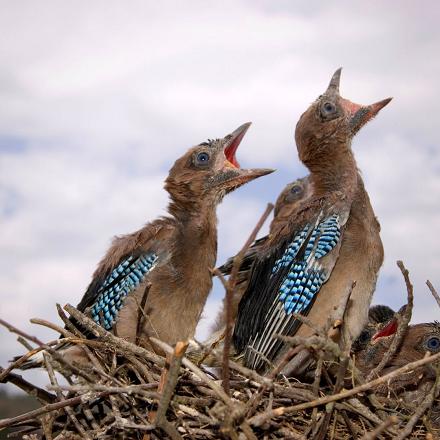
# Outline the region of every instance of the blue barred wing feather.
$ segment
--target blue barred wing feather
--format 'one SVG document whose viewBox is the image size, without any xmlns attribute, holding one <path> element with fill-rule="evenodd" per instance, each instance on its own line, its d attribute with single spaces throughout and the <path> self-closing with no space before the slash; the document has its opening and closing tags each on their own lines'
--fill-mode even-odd
<svg viewBox="0 0 440 440">
<path fill-rule="evenodd" d="M 94 280 L 78 306 L 79 310 L 84 311 L 89 307 L 89 312 L 93 320 L 107 330 L 111 330 L 117 319 L 118 314 L 123 305 L 125 298 L 139 286 L 148 274 L 155 266 L 158 258 L 156 254 L 152 252 L 129 256 L 121 260 L 117 266 L 102 280 Z"/>
<path fill-rule="evenodd" d="M 284 343 L 276 336 L 280 334 L 289 335 L 294 334 L 300 323 L 291 313 L 307 314 L 320 290 L 329 277 L 337 258 L 341 239 L 342 227 L 346 220 L 345 216 L 334 214 L 325 216 L 321 213 L 315 221 L 307 224 L 293 235 L 293 239 L 285 241 L 272 255 L 257 263 L 253 269 L 250 283 L 241 303 L 234 335 L 234 342 L 238 351 L 244 351 L 246 364 L 250 367 L 259 370 L 268 365 L 266 360 L 273 361 Z"/>
</svg>

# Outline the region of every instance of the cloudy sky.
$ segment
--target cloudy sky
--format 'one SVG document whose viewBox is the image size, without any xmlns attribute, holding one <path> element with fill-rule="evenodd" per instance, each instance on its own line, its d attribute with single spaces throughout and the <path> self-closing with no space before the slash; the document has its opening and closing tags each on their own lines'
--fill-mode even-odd
<svg viewBox="0 0 440 440">
<path fill-rule="evenodd" d="M 440 249 L 437 231 L 440 224 L 440 158 L 438 125 L 440 62 L 440 5 L 437 1 L 303 2 L 281 1 L 107 1 L 0 1 L 0 229 L 0 316 L 25 330 L 48 339 L 54 335 L 27 323 L 32 316 L 56 320 L 55 302 L 77 304 L 113 235 L 132 231 L 165 212 L 167 196 L 162 187 L 168 168 L 186 149 L 210 137 L 221 137 L 248 120 L 254 122 L 238 153 L 242 166 L 276 167 L 279 171 L 227 196 L 219 210 L 219 263 L 239 248 L 269 201 L 273 200 L 286 183 L 307 173 L 297 159 L 293 135 L 297 118 L 325 88 L 334 70 L 343 65 L 341 95 L 365 105 L 393 95 L 394 101 L 354 139 L 353 148 L 381 225 L 386 256 L 374 301 L 398 307 L 405 302 L 406 288 L 394 261 L 403 259 L 415 284 L 415 322 L 437 319 L 440 313 L 424 284 L 428 277 L 440 289 Z M 12 335 L 0 328 L 0 366 L 22 349 Z M 199 335 L 203 335 L 222 298 L 218 284 L 208 302 Z"/>
</svg>

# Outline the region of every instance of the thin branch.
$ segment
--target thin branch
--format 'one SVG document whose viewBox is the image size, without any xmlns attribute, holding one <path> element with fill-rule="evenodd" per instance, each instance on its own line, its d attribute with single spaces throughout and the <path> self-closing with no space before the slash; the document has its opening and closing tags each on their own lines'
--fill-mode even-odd
<svg viewBox="0 0 440 440">
<path fill-rule="evenodd" d="M 426 357 L 420 360 L 409 363 L 387 374 L 369 382 L 358 386 L 335 395 L 326 396 L 312 401 L 297 405 L 285 407 L 280 407 L 270 411 L 265 412 L 255 416 L 248 421 L 254 426 L 260 426 L 272 418 L 286 414 L 290 414 L 294 412 L 333 402 L 347 398 L 374 388 L 381 384 L 386 382 L 404 373 L 415 369 L 426 364 L 435 362 L 440 359 L 440 353 L 436 353 L 436 354 Z"/>
<path fill-rule="evenodd" d="M 396 440 L 403 440 L 410 435 L 414 427 L 420 418 L 425 412 L 428 408 L 432 407 L 433 404 L 439 393 L 440 389 L 440 378 L 438 368 L 437 370 L 437 376 L 434 384 L 430 392 L 425 398 L 422 403 L 418 405 L 416 409 L 405 427 L 399 434 L 396 438 Z"/>
<path fill-rule="evenodd" d="M 164 366 L 164 359 L 154 353 L 121 338 L 115 336 L 97 324 L 91 319 L 86 316 L 71 305 L 68 304 L 63 308 L 83 326 L 93 333 L 95 336 L 100 337 L 102 341 L 113 343 L 124 351 L 142 357 L 151 361 L 160 366 Z"/>
<path fill-rule="evenodd" d="M 380 433 L 381 434 L 389 428 L 389 427 L 398 423 L 398 418 L 395 416 L 390 416 L 384 421 L 375 429 L 372 431 L 365 434 L 361 439 L 362 440 L 374 440 L 378 438 L 379 438 Z"/>
<path fill-rule="evenodd" d="M 438 293 L 431 282 L 428 280 L 427 279 L 426 283 L 431 292 L 435 299 L 438 305 L 440 306 L 440 297 Z"/>
<path fill-rule="evenodd" d="M 31 420 L 37 417 L 42 415 L 56 410 L 61 409 L 67 406 L 73 406 L 84 403 L 90 400 L 104 396 L 108 393 L 107 392 L 97 393 L 98 394 L 90 393 L 84 394 L 80 396 L 76 396 L 72 398 L 59 402 L 51 403 L 39 408 L 21 415 L 14 417 L 0 420 L 0 429 L 16 424 L 20 422 Z"/>
<path fill-rule="evenodd" d="M 185 357 L 182 360 L 183 365 L 184 365 L 189 369 L 201 380 L 210 388 L 214 391 L 219 398 L 230 407 L 235 406 L 231 400 L 221 387 L 220 387 L 211 379 L 199 368 Z M 157 339 L 153 337 L 150 337 L 150 340 L 156 345 L 167 353 L 172 353 L 174 352 L 173 348 L 166 343 Z"/>
<path fill-rule="evenodd" d="M 226 299 L 225 303 L 226 311 L 226 324 L 223 353 L 222 372 L 223 387 L 228 396 L 230 392 L 229 377 L 230 376 L 229 361 L 233 322 L 232 304 L 234 292 L 237 280 L 237 276 L 246 252 L 255 240 L 258 233 L 273 209 L 274 205 L 269 203 L 260 219 L 242 248 L 234 258 L 231 274 L 228 281 L 226 291 Z"/>
<path fill-rule="evenodd" d="M 398 327 L 389 348 L 379 363 L 368 375 L 366 379 L 367 382 L 374 378 L 379 376 L 380 373 L 397 351 L 405 335 L 412 316 L 413 302 L 414 302 L 413 287 L 409 278 L 409 273 L 400 259 L 397 264 L 404 278 L 407 290 L 407 304 L 402 315 L 398 314 L 397 316 L 398 322 Z"/>
<path fill-rule="evenodd" d="M 46 403 L 51 403 L 56 400 L 56 396 L 50 393 L 45 390 L 40 388 L 24 379 L 20 375 L 10 372 L 3 381 L 8 382 L 13 384 L 27 393 L 41 401 L 48 402 Z M 0 373 L 5 370 L 0 366 Z"/>
<path fill-rule="evenodd" d="M 182 362 L 182 359 L 188 346 L 188 342 L 186 340 L 185 342 L 179 341 L 176 345 L 174 351 L 173 356 L 171 360 L 170 367 L 168 371 L 164 390 L 161 397 L 156 415 L 155 422 L 157 426 L 162 427 L 163 422 L 166 421 L 166 413 L 169 405 L 177 383 Z"/>
</svg>

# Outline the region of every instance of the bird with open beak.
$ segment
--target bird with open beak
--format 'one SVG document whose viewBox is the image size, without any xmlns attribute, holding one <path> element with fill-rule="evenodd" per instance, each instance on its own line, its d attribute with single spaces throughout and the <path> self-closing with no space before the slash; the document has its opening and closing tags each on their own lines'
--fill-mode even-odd
<svg viewBox="0 0 440 440">
<path fill-rule="evenodd" d="M 236 158 L 236 151 L 250 125 L 246 123 L 222 139 L 209 140 L 192 148 L 174 163 L 165 182 L 165 188 L 170 197 L 169 215 L 147 224 L 136 232 L 116 238 L 97 268 L 86 292 L 77 307 L 101 326 L 123 338 L 148 348 L 155 348 L 149 338 L 153 336 L 171 344 L 192 337 L 201 314 L 212 285 L 212 270 L 215 266 L 217 250 L 217 227 L 216 208 L 226 194 L 246 183 L 274 171 L 269 169 L 241 169 Z M 64 355 L 80 362 L 85 354 L 77 346 L 64 348 Z M 37 366 L 39 362 L 32 358 L 23 368 Z"/>
<path fill-rule="evenodd" d="M 387 306 L 378 305 L 370 308 L 369 321 L 359 336 L 353 344 L 352 351 L 355 357 L 355 365 L 363 374 L 367 374 L 378 365 L 391 345 L 392 340 L 398 329 L 398 317 L 404 313 L 405 305 L 396 313 Z M 427 353 L 434 354 L 440 352 L 440 324 L 435 321 L 428 323 L 419 323 L 408 326 L 395 353 L 384 367 L 381 373 L 383 375 L 412 362 L 422 359 Z M 386 394 L 391 390 L 396 393 L 408 390 L 415 390 L 428 380 L 431 384 L 435 379 L 436 373 L 431 364 L 427 364 L 414 370 L 401 374 L 385 384 L 381 384 L 377 391 Z M 379 308 L 387 312 L 378 314 Z"/>
<path fill-rule="evenodd" d="M 265 370 L 286 350 L 286 344 L 278 335 L 296 335 L 304 337 L 311 335 L 314 331 L 303 325 L 291 313 L 306 315 L 317 326 L 324 327 L 352 283 L 356 281 L 345 313 L 340 345 L 347 348 L 359 334 L 367 321 L 369 306 L 383 258 L 383 248 L 379 233 L 380 226 L 374 214 L 351 148 L 352 139 L 359 130 L 390 102 L 390 98 L 364 107 L 341 97 L 339 91 L 341 68 L 333 76 L 327 89 L 303 114 L 296 126 L 295 137 L 299 158 L 310 171 L 309 179 L 312 186 L 312 193 L 285 226 L 265 243 L 263 252 L 253 265 L 251 279 L 239 306 L 239 311 L 234 331 L 234 344 L 236 349 L 244 353 L 245 365 L 258 370 Z M 293 368 L 290 373 L 296 374 Z"/>
</svg>

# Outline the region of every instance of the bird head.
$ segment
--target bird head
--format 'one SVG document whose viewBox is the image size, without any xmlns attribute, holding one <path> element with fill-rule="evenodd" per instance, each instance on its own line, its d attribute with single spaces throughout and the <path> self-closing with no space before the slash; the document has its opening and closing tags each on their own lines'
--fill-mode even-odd
<svg viewBox="0 0 440 440">
<path fill-rule="evenodd" d="M 278 197 L 275 204 L 274 209 L 274 217 L 280 217 L 287 218 L 293 210 L 298 206 L 298 203 L 305 199 L 311 192 L 311 185 L 308 176 L 301 178 L 296 180 L 286 185 L 285 187 Z"/>
<path fill-rule="evenodd" d="M 333 75 L 327 89 L 302 115 L 296 127 L 295 136 L 300 159 L 307 165 L 315 159 L 322 159 L 324 154 L 331 155 L 335 153 L 335 148 L 343 146 L 348 147 L 353 136 L 369 121 L 377 115 L 380 110 L 390 102 L 392 98 L 388 98 L 370 105 L 360 105 L 341 97 L 339 91 L 341 67 Z"/>
<path fill-rule="evenodd" d="M 387 351 L 398 328 L 398 316 L 402 314 L 405 309 L 403 307 L 389 319 L 392 310 L 385 306 L 376 306 L 370 309 L 369 321 L 352 347 L 352 352 L 356 354 L 357 364 L 361 371 L 367 373 L 377 366 Z M 386 374 L 411 362 L 422 359 L 426 353 L 434 354 L 440 352 L 440 326 L 438 322 L 409 325 L 395 354 L 384 367 L 382 374 Z M 435 369 L 428 364 L 399 376 L 387 385 L 395 391 L 417 385 L 423 380 L 435 380 Z M 386 392 L 387 387 L 377 389 L 381 392 Z"/>
<path fill-rule="evenodd" d="M 236 151 L 251 123 L 245 123 L 223 138 L 204 142 L 192 148 L 182 157 L 177 160 L 170 171 L 165 187 L 174 202 L 184 206 L 194 202 L 204 201 L 208 203 L 219 203 L 223 196 L 244 184 L 259 177 L 272 173 L 273 169 L 244 169 L 240 167 L 236 157 Z"/>
</svg>

